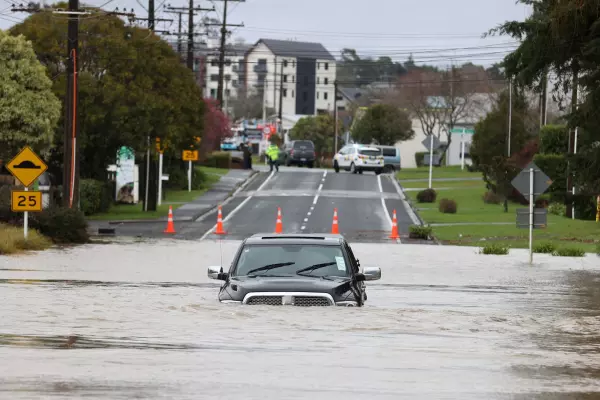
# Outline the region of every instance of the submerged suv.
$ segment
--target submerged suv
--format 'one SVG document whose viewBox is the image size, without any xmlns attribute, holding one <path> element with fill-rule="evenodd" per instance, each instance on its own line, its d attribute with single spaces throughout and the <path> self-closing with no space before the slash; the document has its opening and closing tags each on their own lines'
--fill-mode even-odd
<svg viewBox="0 0 600 400">
<path fill-rule="evenodd" d="M 284 150 L 284 161 L 286 166 L 295 165 L 301 166 L 306 164 L 309 168 L 313 168 L 316 157 L 314 143 L 309 140 L 295 140 L 297 141 L 292 141 L 286 144 Z"/>
<path fill-rule="evenodd" d="M 218 295 L 219 301 L 225 303 L 237 303 L 249 305 L 337 306 L 362 306 L 367 299 L 365 281 L 381 279 L 381 270 L 377 268 L 364 268 L 361 272 L 359 261 L 355 258 L 349 245 L 341 235 L 327 234 L 256 234 L 242 242 L 228 272 L 223 272 L 222 267 L 209 267 L 207 277 L 224 281 Z"/>
<path fill-rule="evenodd" d="M 356 174 L 357 173 L 361 174 L 365 171 L 373 171 L 378 175 L 382 173 L 384 168 L 384 158 L 381 149 L 373 146 L 356 144 L 352 144 L 344 147 L 333 157 L 333 166 L 336 173 L 337 173 L 342 169 Z"/>
</svg>

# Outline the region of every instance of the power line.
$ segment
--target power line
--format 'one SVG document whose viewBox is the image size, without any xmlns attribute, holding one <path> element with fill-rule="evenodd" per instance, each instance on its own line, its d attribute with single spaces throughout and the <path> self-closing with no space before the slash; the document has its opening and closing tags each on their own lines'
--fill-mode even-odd
<svg viewBox="0 0 600 400">
<path fill-rule="evenodd" d="M 214 6 L 212 9 L 208 9 L 199 7 L 194 7 L 194 0 L 189 0 L 189 4 L 188 8 L 180 7 L 173 7 L 169 5 L 165 8 L 172 12 L 188 13 L 188 31 L 187 54 L 187 67 L 192 71 L 194 67 L 194 38 L 195 34 L 194 29 L 194 18 L 193 18 L 197 11 L 215 11 Z M 181 13 L 178 18 L 180 22 L 178 36 L 181 37 Z M 178 45 L 178 50 L 182 47 Z"/>
</svg>

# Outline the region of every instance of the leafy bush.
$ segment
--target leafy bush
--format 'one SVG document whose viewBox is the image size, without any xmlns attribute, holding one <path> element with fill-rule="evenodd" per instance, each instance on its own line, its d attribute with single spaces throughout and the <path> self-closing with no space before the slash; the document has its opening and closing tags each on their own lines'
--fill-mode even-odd
<svg viewBox="0 0 600 400">
<path fill-rule="evenodd" d="M 428 155 L 428 152 L 416 152 L 415 155 L 415 161 L 417 166 L 419 167 L 424 166 L 424 158 L 427 153 Z"/>
<path fill-rule="evenodd" d="M 221 152 L 214 152 L 208 155 L 203 163 L 203 165 L 210 167 L 227 169 L 231 168 L 232 161 L 231 156 L 231 152 L 219 151 Z"/>
<path fill-rule="evenodd" d="M 31 219 L 31 227 L 38 230 L 42 234 L 48 237 L 56 243 L 85 243 L 89 241 L 89 236 L 87 230 L 87 224 L 84 214 L 80 210 L 58 207 L 53 207 L 43 210 L 42 212 L 32 214 Z"/>
<path fill-rule="evenodd" d="M 487 193 L 486 191 L 482 197 L 485 204 L 500 204 L 504 201 L 504 197 L 502 195 L 495 193 L 492 191 L 488 191 Z"/>
<path fill-rule="evenodd" d="M 13 254 L 23 250 L 42 250 L 51 246 L 52 244 L 50 240 L 42 235 L 34 229 L 28 230 L 28 239 L 24 239 L 23 228 L 21 228 L 0 224 L 0 255 L 7 254 Z"/>
<path fill-rule="evenodd" d="M 432 203 L 436 201 L 437 195 L 436 191 L 433 189 L 426 189 L 419 192 L 418 191 L 417 197 L 417 201 L 420 203 Z"/>
<path fill-rule="evenodd" d="M 11 225 L 15 225 L 20 221 L 22 221 L 23 215 L 22 213 L 13 213 L 11 210 L 11 186 L 7 185 L 2 185 L 4 186 L 0 186 L 0 221 Z"/>
<path fill-rule="evenodd" d="M 567 162 L 566 157 L 562 154 L 536 154 L 533 160 L 539 168 L 547 174 L 551 178 L 553 182 L 547 191 L 552 192 L 566 192 L 566 178 Z"/>
<path fill-rule="evenodd" d="M 564 154 L 568 152 L 568 128 L 564 125 L 546 125 L 540 129 L 540 145 L 539 152 L 545 154 Z"/>
<path fill-rule="evenodd" d="M 480 250 L 480 254 L 489 255 L 507 255 L 509 252 L 509 247 L 498 244 L 488 244 L 481 248 Z"/>
<path fill-rule="evenodd" d="M 569 247 L 571 248 L 564 248 L 556 249 L 552 254 L 553 256 L 568 257 L 584 257 L 585 255 L 585 250 L 584 250 L 580 248 L 573 247 Z"/>
<path fill-rule="evenodd" d="M 550 200 L 550 195 L 546 194 L 544 194 L 535 199 L 534 207 L 537 208 L 546 208 L 549 206 Z"/>
<path fill-rule="evenodd" d="M 421 239 L 428 240 L 430 237 L 432 233 L 432 228 L 428 226 L 415 225 L 411 225 L 409 228 L 409 237 L 415 239 Z"/>
<path fill-rule="evenodd" d="M 564 204 L 560 203 L 550 203 L 548 207 L 548 212 L 551 214 L 559 216 L 566 216 L 566 207 Z"/>
<path fill-rule="evenodd" d="M 440 200 L 439 205 L 439 211 L 443 213 L 447 213 L 454 214 L 457 212 L 457 205 L 456 201 L 449 199 L 444 198 Z"/>
<path fill-rule="evenodd" d="M 534 253 L 551 254 L 556 250 L 556 246 L 552 243 L 548 242 L 546 243 L 541 243 L 534 245 L 533 249 Z"/>
<path fill-rule="evenodd" d="M 90 215 L 109 211 L 112 204 L 112 198 L 113 198 L 110 184 L 101 181 L 88 179 L 85 179 L 80 181 L 80 199 L 81 209 L 85 215 Z"/>
</svg>

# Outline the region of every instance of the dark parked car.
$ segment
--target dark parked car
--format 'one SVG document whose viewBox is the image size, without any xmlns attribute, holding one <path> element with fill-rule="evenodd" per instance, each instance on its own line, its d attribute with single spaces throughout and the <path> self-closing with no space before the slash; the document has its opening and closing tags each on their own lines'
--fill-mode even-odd
<svg viewBox="0 0 600 400">
<path fill-rule="evenodd" d="M 355 258 L 349 245 L 341 235 L 327 234 L 256 234 L 243 241 L 236 254 L 228 272 L 223 272 L 222 267 L 208 267 L 208 277 L 225 281 L 218 294 L 219 301 L 225 303 L 238 303 L 252 305 L 337 306 L 362 306 L 367 298 L 365 281 L 378 280 L 381 276 L 381 271 L 378 267 L 364 268 L 361 273 L 359 261 Z"/>
<path fill-rule="evenodd" d="M 309 168 L 313 168 L 316 155 L 315 152 L 314 143 L 309 140 L 295 140 L 297 141 L 292 141 L 286 144 L 284 148 L 284 161 L 286 166 L 295 165 L 301 166 L 306 164 Z"/>
</svg>

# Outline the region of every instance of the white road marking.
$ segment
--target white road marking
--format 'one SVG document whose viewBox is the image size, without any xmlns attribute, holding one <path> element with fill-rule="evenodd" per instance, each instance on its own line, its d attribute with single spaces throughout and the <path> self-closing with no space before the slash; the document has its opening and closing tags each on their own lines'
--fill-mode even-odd
<svg viewBox="0 0 600 400">
<path fill-rule="evenodd" d="M 305 230 L 306 226 L 302 225 L 304 226 L 301 226 L 301 230 Z"/>
<path fill-rule="evenodd" d="M 254 195 L 252 195 L 248 197 L 241 203 L 236 207 L 224 218 L 223 219 L 223 223 L 227 222 L 230 218 L 246 204 L 253 196 Z M 259 187 L 255 192 L 259 192 L 262 188 L 264 188 L 266 185 L 274 175 L 276 171 L 274 171 L 270 173 L 270 174 L 267 178 Z M 216 224 L 200 238 L 200 240 L 204 240 L 207 236 L 214 232 L 217 226 L 218 225 Z"/>
<path fill-rule="evenodd" d="M 392 218 L 391 217 L 386 206 L 384 197 L 382 196 L 380 200 L 382 204 L 384 212 L 387 218 L 391 228 L 393 224 Z M 382 186 L 381 177 L 382 176 L 378 175 L 377 178 L 380 193 L 384 194 L 383 193 L 383 189 Z"/>
<path fill-rule="evenodd" d="M 306 218 L 305 217 L 304 222 L 307 222 L 308 220 L 308 218 Z"/>
</svg>

